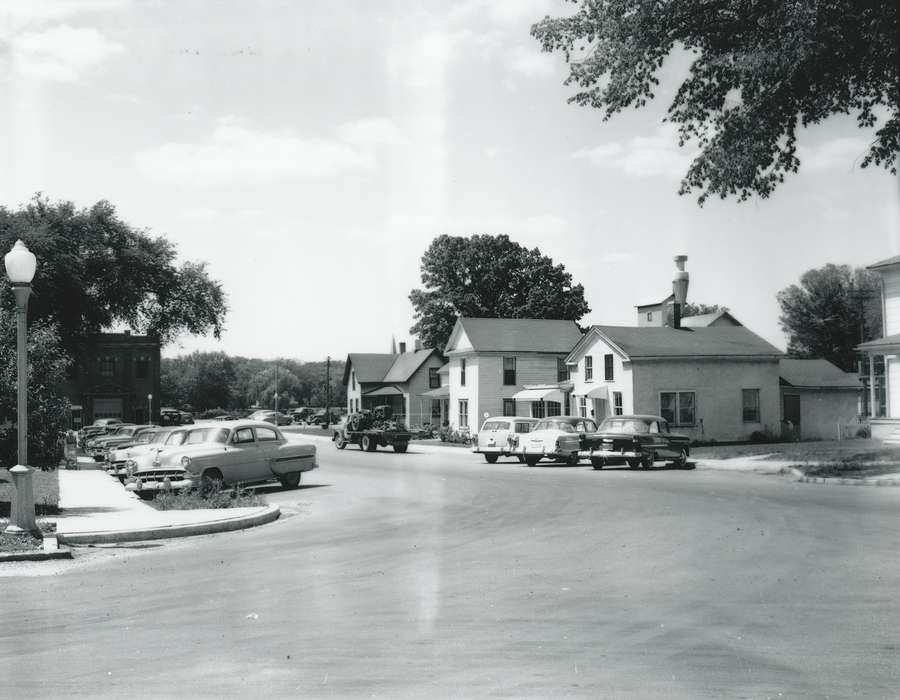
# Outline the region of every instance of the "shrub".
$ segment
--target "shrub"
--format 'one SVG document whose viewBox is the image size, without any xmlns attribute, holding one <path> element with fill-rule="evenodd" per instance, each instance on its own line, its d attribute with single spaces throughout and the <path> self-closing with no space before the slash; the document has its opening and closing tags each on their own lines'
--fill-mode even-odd
<svg viewBox="0 0 900 700">
<path fill-rule="evenodd" d="M 253 507 L 265 505 L 264 500 L 253 491 L 238 485 L 233 488 L 223 488 L 220 482 L 215 482 L 211 488 L 197 488 L 175 492 L 159 492 L 150 504 L 159 510 L 223 509 L 224 508 Z"/>
<path fill-rule="evenodd" d="M 855 436 L 858 438 L 871 438 L 871 427 L 867 425 L 864 425 L 859 427 L 856 431 Z"/>
<path fill-rule="evenodd" d="M 749 441 L 752 443 L 763 443 L 771 441 L 771 437 L 763 431 L 755 431 L 750 434 Z"/>
</svg>

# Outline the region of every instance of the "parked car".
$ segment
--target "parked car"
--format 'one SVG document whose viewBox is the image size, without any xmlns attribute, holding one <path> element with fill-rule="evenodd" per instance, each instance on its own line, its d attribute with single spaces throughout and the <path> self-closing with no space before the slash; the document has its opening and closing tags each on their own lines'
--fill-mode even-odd
<svg viewBox="0 0 900 700">
<path fill-rule="evenodd" d="M 291 411 L 290 416 L 295 423 L 305 423 L 308 417 L 314 413 L 314 409 L 307 407 L 299 407 Z"/>
<path fill-rule="evenodd" d="M 252 420 L 268 422 L 279 426 L 291 424 L 293 422 L 291 418 L 285 414 L 279 411 L 267 410 L 258 410 L 248 416 L 247 419 Z"/>
<path fill-rule="evenodd" d="M 579 462 L 579 452 L 586 447 L 586 440 L 588 435 L 597 431 L 597 425 L 593 419 L 573 416 L 557 416 L 540 419 L 525 440 L 524 461 L 530 466 L 535 466 L 543 457 L 555 461 L 561 461 L 572 466 Z"/>
<path fill-rule="evenodd" d="M 299 440 L 288 440 L 277 427 L 261 421 L 241 420 L 224 425 L 209 428 L 213 439 L 187 453 L 183 448 L 160 454 L 159 464 L 146 469 L 138 469 L 126 483 L 126 488 L 144 498 L 151 498 L 160 490 L 192 488 L 198 486 L 210 489 L 216 483 L 226 485 L 258 483 L 276 479 L 286 488 L 297 488 L 303 472 L 318 468 L 315 445 L 303 443 Z"/>
<path fill-rule="evenodd" d="M 188 428 L 174 426 L 170 427 L 161 427 L 155 430 L 142 432 L 131 445 L 121 445 L 107 452 L 107 473 L 118 478 L 123 481 L 127 474 L 127 467 L 128 461 L 145 454 L 154 454 L 166 444 L 180 444 Z"/>
<path fill-rule="evenodd" d="M 111 426 L 104 432 L 96 433 L 85 439 L 83 444 L 85 449 L 85 454 L 90 454 L 94 446 L 100 441 L 116 435 L 127 429 L 134 427 L 134 424 L 130 423 L 119 423 Z"/>
<path fill-rule="evenodd" d="M 92 425 L 82 428 L 79 432 L 79 443 L 82 444 L 88 439 L 97 435 L 105 434 L 115 427 L 124 423 L 119 418 L 101 418 L 94 421 Z"/>
<path fill-rule="evenodd" d="M 488 463 L 495 464 L 500 456 L 515 456 L 521 462 L 525 463 L 523 436 L 531 432 L 538 419 L 526 417 L 492 417 L 485 420 L 477 436 L 473 452 L 484 454 L 485 459 Z"/>
<path fill-rule="evenodd" d="M 677 466 L 682 467 L 686 466 L 690 452 L 690 438 L 686 435 L 670 432 L 667 421 L 660 416 L 648 415 L 623 415 L 610 417 L 604 420 L 599 429 L 588 441 L 589 456 L 595 469 L 601 469 L 604 465 L 626 463 L 633 468 L 640 466 L 647 468 L 651 467 L 655 460 L 668 458 Z"/>
<path fill-rule="evenodd" d="M 106 461 L 108 451 L 133 444 L 137 441 L 142 433 L 158 430 L 158 426 L 150 424 L 143 425 L 132 425 L 123 427 L 112 434 L 95 440 L 88 451 L 95 461 Z"/>
<path fill-rule="evenodd" d="M 181 418 L 181 425 L 190 425 L 195 423 L 193 415 L 189 412 L 185 411 L 179 411 Z"/>
<path fill-rule="evenodd" d="M 177 427 L 178 433 L 174 434 L 161 445 L 157 445 L 151 450 L 134 454 L 125 461 L 126 475 L 131 476 L 134 472 L 152 467 L 161 466 L 163 459 L 170 455 L 174 455 L 179 458 L 205 449 L 210 445 L 221 444 L 227 437 L 227 429 L 217 423 Z"/>
</svg>

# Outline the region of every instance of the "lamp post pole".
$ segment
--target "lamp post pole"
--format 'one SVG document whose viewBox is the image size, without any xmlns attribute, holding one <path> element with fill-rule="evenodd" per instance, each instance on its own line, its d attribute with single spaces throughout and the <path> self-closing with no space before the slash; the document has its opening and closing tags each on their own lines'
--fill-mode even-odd
<svg viewBox="0 0 900 700">
<path fill-rule="evenodd" d="M 148 403 L 148 423 L 152 423 L 152 398 L 153 398 L 152 394 L 148 393 L 147 397 Z"/>
<path fill-rule="evenodd" d="M 14 485 L 9 524 L 4 532 L 12 534 L 22 534 L 39 531 L 35 521 L 32 470 L 27 466 L 27 305 L 31 290 L 31 283 L 36 267 L 35 256 L 29 251 L 22 241 L 18 240 L 11 251 L 4 258 L 5 265 L 15 297 L 17 318 L 17 431 L 18 464 L 10 469 Z"/>
</svg>

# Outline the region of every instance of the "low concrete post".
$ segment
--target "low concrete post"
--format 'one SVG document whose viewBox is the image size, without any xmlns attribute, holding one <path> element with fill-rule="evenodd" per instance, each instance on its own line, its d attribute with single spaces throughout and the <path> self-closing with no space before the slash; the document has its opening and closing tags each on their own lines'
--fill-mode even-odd
<svg viewBox="0 0 900 700">
<path fill-rule="evenodd" d="M 28 466 L 17 465 L 9 470 L 13 480 L 15 494 L 11 501 L 10 522 L 4 532 L 14 534 L 35 533 L 39 531 L 34 515 L 33 478 L 32 471 Z"/>
</svg>

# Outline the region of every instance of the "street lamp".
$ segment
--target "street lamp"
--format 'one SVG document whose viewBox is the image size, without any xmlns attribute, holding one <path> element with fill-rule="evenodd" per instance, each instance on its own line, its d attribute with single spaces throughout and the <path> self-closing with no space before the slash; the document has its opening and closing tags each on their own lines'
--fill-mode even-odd
<svg viewBox="0 0 900 700">
<path fill-rule="evenodd" d="M 278 409 L 278 394 L 277 390 L 274 394 L 273 403 L 274 401 L 274 409 L 277 413 Z"/>
<path fill-rule="evenodd" d="M 21 240 L 17 240 L 13 248 L 4 258 L 5 268 L 15 296 L 17 320 L 17 392 L 18 464 L 10 469 L 14 487 L 9 524 L 4 532 L 14 534 L 21 534 L 38 531 L 34 513 L 34 501 L 32 477 L 32 470 L 28 467 L 27 440 L 27 304 L 31 291 L 31 283 L 36 270 L 36 259 Z"/>
<path fill-rule="evenodd" d="M 147 397 L 148 403 L 148 423 L 152 423 L 152 398 L 153 398 L 152 394 L 148 393 Z"/>
</svg>

